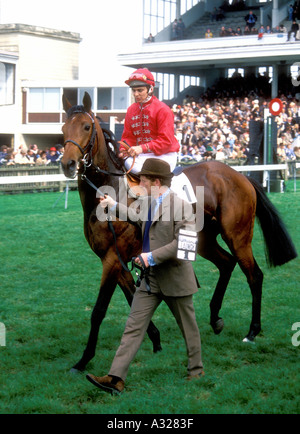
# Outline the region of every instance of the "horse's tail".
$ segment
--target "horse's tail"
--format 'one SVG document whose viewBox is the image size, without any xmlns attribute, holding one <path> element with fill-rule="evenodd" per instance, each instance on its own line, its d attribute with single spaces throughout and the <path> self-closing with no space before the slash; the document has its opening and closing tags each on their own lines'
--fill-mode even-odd
<svg viewBox="0 0 300 434">
<path fill-rule="evenodd" d="M 264 191 L 262 186 L 252 178 L 248 177 L 249 180 L 255 189 L 257 198 L 256 215 L 259 221 L 264 236 L 265 242 L 266 257 L 269 267 L 282 265 L 297 257 L 297 253 L 290 236 L 277 210 L 271 202 Z"/>
</svg>

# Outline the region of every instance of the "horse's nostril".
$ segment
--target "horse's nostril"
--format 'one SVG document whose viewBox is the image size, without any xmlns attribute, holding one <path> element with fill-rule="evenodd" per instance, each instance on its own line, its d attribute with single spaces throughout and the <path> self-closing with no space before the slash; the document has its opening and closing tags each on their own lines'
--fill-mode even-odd
<svg viewBox="0 0 300 434">
<path fill-rule="evenodd" d="M 76 161 L 74 160 L 69 160 L 66 162 L 61 161 L 62 168 L 64 172 L 67 176 L 69 175 L 73 176 L 76 171 L 77 165 Z"/>
<path fill-rule="evenodd" d="M 75 167 L 76 169 L 76 162 L 73 160 L 69 160 L 67 164 L 67 168 L 70 170 L 74 170 Z"/>
</svg>

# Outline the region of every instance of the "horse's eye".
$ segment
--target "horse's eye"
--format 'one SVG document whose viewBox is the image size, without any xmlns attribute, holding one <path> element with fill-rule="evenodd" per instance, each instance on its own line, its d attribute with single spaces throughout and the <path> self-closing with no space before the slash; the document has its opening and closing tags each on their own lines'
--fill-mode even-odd
<svg viewBox="0 0 300 434">
<path fill-rule="evenodd" d="M 90 125 L 85 125 L 84 129 L 86 130 L 84 131 L 89 131 L 90 129 Z"/>
</svg>

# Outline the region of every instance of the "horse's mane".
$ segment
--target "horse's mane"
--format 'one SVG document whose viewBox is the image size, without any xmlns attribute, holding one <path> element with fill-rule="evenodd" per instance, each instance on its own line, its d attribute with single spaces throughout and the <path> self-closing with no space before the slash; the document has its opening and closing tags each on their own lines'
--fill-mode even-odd
<svg viewBox="0 0 300 434">
<path fill-rule="evenodd" d="M 109 156 L 111 160 L 117 169 L 122 170 L 124 167 L 124 160 L 118 157 L 119 149 L 119 144 L 116 140 L 114 135 L 112 131 L 104 128 L 101 125 L 101 123 L 98 117 L 96 116 L 100 124 L 105 140 L 106 146 L 108 153 Z"/>
</svg>

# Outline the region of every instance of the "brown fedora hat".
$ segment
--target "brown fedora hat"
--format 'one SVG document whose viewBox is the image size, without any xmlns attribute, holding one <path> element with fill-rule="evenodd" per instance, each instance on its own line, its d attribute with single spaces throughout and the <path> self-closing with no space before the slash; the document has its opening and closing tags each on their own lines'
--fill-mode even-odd
<svg viewBox="0 0 300 434">
<path fill-rule="evenodd" d="M 140 177 L 141 175 L 148 176 L 153 176 L 158 178 L 162 178 L 169 179 L 173 177 L 173 174 L 170 169 L 170 165 L 165 161 L 157 158 L 147 158 L 144 163 L 141 170 L 138 174 Z"/>
</svg>

